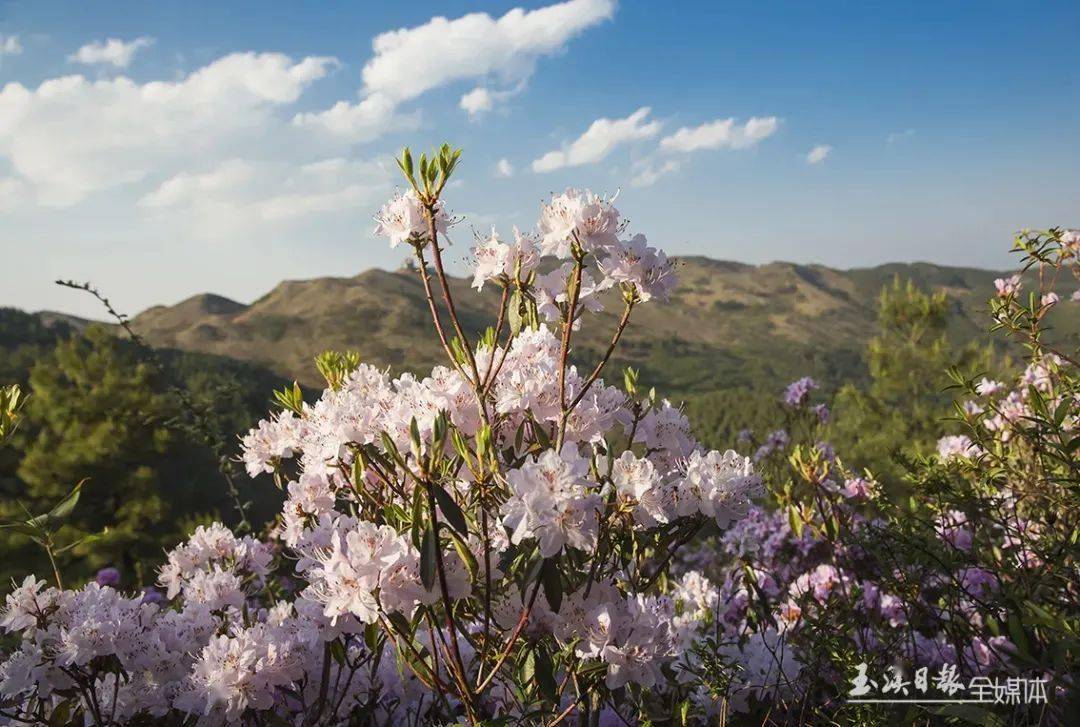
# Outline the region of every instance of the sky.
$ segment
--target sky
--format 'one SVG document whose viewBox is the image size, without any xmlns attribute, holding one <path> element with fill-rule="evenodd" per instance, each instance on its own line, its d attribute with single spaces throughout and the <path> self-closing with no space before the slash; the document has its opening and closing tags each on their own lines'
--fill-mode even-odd
<svg viewBox="0 0 1080 727">
<path fill-rule="evenodd" d="M 533 228 L 541 202 L 553 192 L 574 185 L 614 196 L 630 227 L 670 253 L 758 263 L 782 260 L 847 268 L 914 260 L 1002 269 L 1009 268 L 1011 236 L 1017 229 L 1080 225 L 1080 4 L 1074 2 L 672 2 L 597 0 L 515 3 L 489 2 L 330 3 L 265 0 L 258 2 L 0 2 L 0 305 L 103 317 L 92 298 L 53 285 L 55 278 L 90 280 L 129 313 L 208 291 L 249 303 L 284 279 L 353 275 L 370 267 L 395 268 L 406 254 L 373 237 L 373 214 L 402 185 L 392 159 L 405 144 L 419 150 L 447 141 L 465 150 L 446 203 L 463 220 L 452 231 L 449 259 L 463 272 L 475 234 Z"/>
</svg>

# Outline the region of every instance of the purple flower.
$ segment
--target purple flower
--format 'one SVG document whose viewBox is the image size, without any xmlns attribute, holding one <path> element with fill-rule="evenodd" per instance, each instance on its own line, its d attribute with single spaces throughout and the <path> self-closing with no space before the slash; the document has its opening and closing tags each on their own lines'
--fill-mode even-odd
<svg viewBox="0 0 1080 727">
<path fill-rule="evenodd" d="M 876 487 L 874 483 L 861 477 L 854 477 L 856 478 L 847 479 L 844 486 L 841 491 L 846 498 L 858 500 L 866 500 L 873 499 L 876 495 Z"/>
<path fill-rule="evenodd" d="M 759 461 L 777 450 L 782 450 L 786 448 L 790 441 L 790 437 L 786 431 L 782 429 L 778 429 L 768 434 L 763 445 L 760 446 L 753 456 L 754 461 Z"/>
<path fill-rule="evenodd" d="M 828 422 L 830 418 L 830 412 L 826 404 L 817 404 L 811 408 L 811 412 L 817 417 L 820 423 L 824 424 Z"/>
<path fill-rule="evenodd" d="M 95 577 L 96 583 L 104 588 L 106 586 L 115 587 L 119 585 L 121 578 L 119 570 L 114 567 L 107 567 L 98 571 Z"/>
<path fill-rule="evenodd" d="M 143 590 L 142 603 L 159 604 L 165 603 L 167 599 L 165 597 L 160 591 L 153 587 L 148 586 Z"/>
<path fill-rule="evenodd" d="M 818 388 L 818 383 L 809 377 L 803 377 L 789 384 L 785 391 L 783 399 L 786 404 L 792 407 L 799 407 L 803 405 L 809 396 L 810 392 Z"/>
</svg>

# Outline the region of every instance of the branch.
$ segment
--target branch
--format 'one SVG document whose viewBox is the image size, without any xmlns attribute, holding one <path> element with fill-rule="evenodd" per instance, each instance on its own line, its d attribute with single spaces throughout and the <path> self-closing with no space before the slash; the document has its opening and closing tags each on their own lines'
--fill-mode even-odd
<svg viewBox="0 0 1080 727">
<path fill-rule="evenodd" d="M 195 405 L 186 387 L 172 382 L 171 387 L 182 407 L 192 419 L 198 432 L 217 459 L 219 470 L 226 482 L 228 492 L 240 517 L 240 521 L 236 527 L 239 532 L 251 531 L 251 525 L 247 517 L 246 507 L 234 482 L 235 470 L 232 461 L 225 450 L 220 433 L 211 424 L 205 412 Z M 135 344 L 146 354 L 148 360 L 162 377 L 171 382 L 173 378 L 154 348 L 139 334 L 132 327 L 128 316 L 117 311 L 105 296 L 89 282 L 79 283 L 68 280 L 56 280 L 56 285 L 86 292 L 96 298 Z"/>
</svg>

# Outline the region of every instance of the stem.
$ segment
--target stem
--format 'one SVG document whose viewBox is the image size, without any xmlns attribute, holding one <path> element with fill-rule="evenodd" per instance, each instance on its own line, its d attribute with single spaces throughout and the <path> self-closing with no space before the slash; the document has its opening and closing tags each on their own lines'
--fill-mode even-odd
<svg viewBox="0 0 1080 727">
<path fill-rule="evenodd" d="M 669 547 L 667 554 L 662 562 L 640 591 L 645 592 L 649 590 L 661 576 L 674 557 L 678 549 L 691 540 L 704 525 L 704 520 L 703 520 L 688 531 L 686 535 Z"/>
<path fill-rule="evenodd" d="M 484 501 L 484 490 L 481 494 L 481 525 L 484 548 L 485 589 L 484 604 L 483 639 L 480 664 L 485 663 L 489 647 L 490 637 L 491 613 L 491 567 L 490 538 L 488 528 L 488 521 L 486 505 Z"/>
<path fill-rule="evenodd" d="M 495 360 L 495 355 L 498 348 L 498 341 L 504 326 L 507 304 L 509 293 L 509 283 L 503 287 L 496 324 L 492 350 L 481 385 L 482 389 L 482 393 L 486 394 L 487 389 L 492 376 Z"/>
<path fill-rule="evenodd" d="M 563 336 L 560 354 L 559 381 L 560 403 L 561 410 L 555 452 L 561 451 L 569 411 L 567 407 L 565 379 L 571 334 L 580 292 L 580 285 L 583 266 L 583 256 L 577 255 L 575 265 L 571 277 L 566 319 L 564 323 Z"/>
<path fill-rule="evenodd" d="M 469 691 L 464 664 L 460 654 L 457 628 L 453 613 L 453 603 L 450 597 L 441 547 L 438 542 L 438 530 L 439 524 L 433 486 L 430 481 L 425 481 L 425 486 L 429 510 L 431 514 L 431 526 L 436 539 L 435 558 L 436 569 L 450 637 L 450 648 L 453 658 L 453 662 L 450 666 L 455 670 L 462 689 L 462 701 L 471 715 L 471 709 L 472 696 Z"/>
<path fill-rule="evenodd" d="M 494 677 L 511 652 L 520 634 L 528 620 L 540 589 L 541 581 L 538 577 L 527 605 L 523 609 L 507 643 L 489 674 L 477 686 L 476 692 L 481 693 Z"/>
<path fill-rule="evenodd" d="M 326 701 L 329 683 L 330 661 L 332 657 L 331 652 L 330 642 L 324 643 L 323 659 L 321 671 L 319 692 L 317 702 L 317 709 L 311 719 L 310 724 L 317 724 L 317 723 L 323 712 Z"/>
<path fill-rule="evenodd" d="M 420 275 L 435 328 L 445 352 L 455 369 L 461 371 L 460 365 L 454 357 L 447 340 L 433 295 L 430 283 L 430 277 L 427 271 L 427 264 L 423 254 L 423 248 L 419 244 L 415 247 Z"/>
<path fill-rule="evenodd" d="M 51 543 L 46 543 L 44 547 L 50 562 L 58 589 L 62 591 L 64 589 L 58 567 L 52 551 Z"/>
<path fill-rule="evenodd" d="M 427 678 L 415 669 L 412 662 L 406 662 L 417 677 L 429 690 L 434 686 L 445 701 L 445 695 L 447 687 L 412 645 L 406 640 L 405 634 L 399 634 L 403 639 L 405 646 L 416 662 L 423 665 L 427 674 Z M 380 612 L 379 619 L 381 624 L 397 650 L 402 648 L 394 635 L 395 631 L 391 623 L 386 620 Z"/>
<path fill-rule="evenodd" d="M 473 374 L 472 382 L 475 386 L 479 386 L 480 378 L 472 348 L 461 326 L 456 310 L 443 267 L 435 220 L 434 202 L 424 206 L 428 220 L 429 232 L 433 260 L 444 298 L 452 324 L 465 352 Z"/>
<path fill-rule="evenodd" d="M 570 403 L 569 409 L 573 410 L 596 380 L 613 353 L 628 323 L 634 304 L 634 298 L 629 298 L 616 329 L 606 351 L 583 385 L 580 391 Z"/>
</svg>

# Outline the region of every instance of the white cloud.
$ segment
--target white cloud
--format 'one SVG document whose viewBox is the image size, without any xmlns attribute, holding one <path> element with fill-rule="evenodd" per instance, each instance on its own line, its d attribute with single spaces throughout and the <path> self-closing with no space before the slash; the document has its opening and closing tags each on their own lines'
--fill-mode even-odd
<svg viewBox="0 0 1080 727">
<path fill-rule="evenodd" d="M 705 149 L 712 150 L 724 148 L 733 149 L 743 149 L 752 147 L 775 133 L 779 126 L 779 120 L 775 117 L 753 117 L 740 127 L 733 118 L 712 121 L 696 127 L 683 127 L 673 134 L 663 138 L 660 143 L 661 150 L 686 153 Z"/>
<path fill-rule="evenodd" d="M 173 207 L 192 204 L 201 198 L 212 196 L 238 188 L 250 181 L 254 174 L 254 167 L 249 163 L 236 158 L 225 162 L 211 171 L 203 173 L 182 172 L 168 179 L 151 192 L 143 196 L 138 203 L 140 207 L 155 208 Z"/>
<path fill-rule="evenodd" d="M 452 20 L 438 16 L 419 26 L 386 32 L 375 37 L 372 44 L 374 55 L 362 69 L 361 100 L 355 104 L 343 102 L 324 112 L 305 114 L 297 119 L 297 123 L 342 136 L 368 139 L 381 125 L 370 121 L 375 114 L 387 124 L 399 104 L 451 83 L 470 80 L 493 81 L 511 86 L 509 90 L 495 92 L 482 85 L 461 97 L 460 106 L 472 115 L 490 111 L 500 99 L 518 92 L 532 74 L 539 59 L 562 51 L 570 40 L 584 31 L 612 17 L 616 6 L 615 0 L 569 0 L 529 11 L 516 7 L 497 19 L 486 13 L 471 13 Z"/>
<path fill-rule="evenodd" d="M 899 132 L 893 132 L 888 135 L 886 139 L 887 144 L 892 145 L 911 138 L 915 136 L 916 132 L 915 129 L 910 128 Z"/>
<path fill-rule="evenodd" d="M 805 159 L 808 164 L 815 165 L 821 163 L 830 155 L 833 150 L 832 145 L 817 145 L 808 152 Z"/>
<path fill-rule="evenodd" d="M 644 121 L 652 109 L 643 106 L 625 119 L 613 119 L 601 118 L 594 121 L 586 131 L 566 148 L 549 152 L 532 162 L 532 169 L 536 172 L 548 172 L 563 168 L 595 163 L 602 160 L 616 147 L 625 143 L 654 137 L 659 134 L 662 124 L 658 121 Z"/>
<path fill-rule="evenodd" d="M 140 37 L 130 41 L 124 41 L 119 39 L 111 38 L 103 42 L 97 41 L 84 45 L 75 53 L 68 58 L 72 62 L 87 65 L 110 65 L 116 68 L 127 68 L 136 52 L 153 44 L 153 39 L 149 37 Z"/>
<path fill-rule="evenodd" d="M 560 51 L 570 39 L 591 27 L 613 16 L 615 0 L 570 0 L 530 11 L 514 8 L 496 20 L 486 13 L 472 13 L 453 20 L 437 16 L 421 26 L 382 33 L 373 40 L 374 57 L 363 68 L 362 75 L 366 93 L 382 93 L 400 100 L 415 98 L 425 92 L 452 82 L 495 75 L 505 79 L 519 80 L 531 74 L 537 59 Z"/>
<path fill-rule="evenodd" d="M 479 87 L 462 96 L 459 103 L 459 107 L 464 110 L 472 117 L 476 116 L 489 111 L 494 107 L 494 99 L 492 94 L 487 88 Z"/>
<path fill-rule="evenodd" d="M 384 196 L 391 182 L 391 174 L 384 165 L 370 161 L 334 157 L 298 165 L 286 162 L 229 160 L 201 173 L 182 172 L 168 179 L 139 200 L 139 206 L 149 213 L 184 219 L 198 234 L 222 227 L 235 231 L 246 231 L 261 223 L 291 221 L 309 216 L 346 211 L 354 212 L 372 207 Z"/>
<path fill-rule="evenodd" d="M 391 129 L 402 130 L 416 129 L 419 125 L 419 113 L 398 114 L 396 104 L 386 96 L 376 93 L 355 104 L 344 101 L 340 101 L 326 111 L 297 114 L 293 119 L 293 124 L 298 127 L 320 131 L 356 142 L 371 141 Z"/>
<path fill-rule="evenodd" d="M 32 187 L 35 200 L 42 205 L 61 206 L 76 204 L 92 193 L 184 170 L 193 156 L 210 159 L 241 155 L 250 148 L 286 153 L 295 133 L 276 116 L 276 108 L 295 102 L 305 88 L 324 75 L 335 62 L 332 58 L 309 57 L 297 62 L 279 53 L 238 53 L 225 56 L 177 81 L 152 81 L 141 85 L 125 77 L 91 81 L 79 74 L 46 80 L 33 90 L 13 81 L 0 89 L 0 159 L 6 159 L 14 175 Z"/>
<path fill-rule="evenodd" d="M 480 86 L 463 95 L 459 102 L 459 107 L 468 113 L 471 120 L 476 120 L 524 90 L 526 85 L 523 80 L 516 87 L 501 91 L 493 91 L 486 87 Z"/>
<path fill-rule="evenodd" d="M 497 163 L 495 172 L 497 177 L 506 178 L 513 176 L 514 172 L 514 168 L 510 161 L 505 158 L 501 158 Z"/>
<path fill-rule="evenodd" d="M 681 166 L 678 161 L 669 159 L 662 164 L 657 164 L 652 158 L 638 163 L 634 167 L 636 171 L 635 175 L 631 179 L 631 185 L 635 187 L 646 187 L 651 186 L 656 183 L 659 179 L 678 170 Z"/>
<path fill-rule="evenodd" d="M 4 213 L 12 211 L 18 208 L 25 203 L 26 189 L 26 185 L 20 180 L 12 178 L 0 178 L 0 213 Z"/>
<path fill-rule="evenodd" d="M 21 53 L 23 49 L 18 35 L 6 35 L 0 34 L 0 57 L 10 55 L 17 55 Z"/>
</svg>

